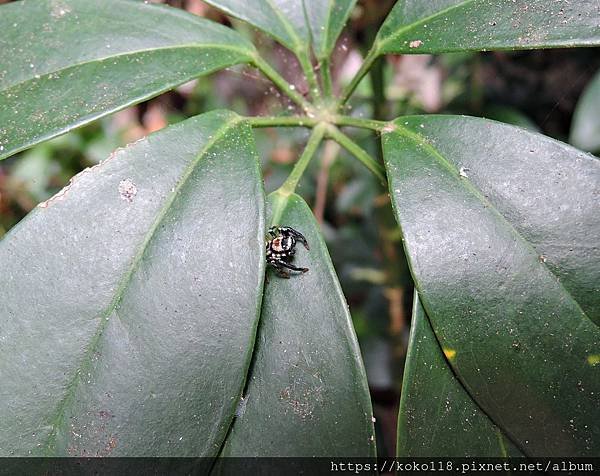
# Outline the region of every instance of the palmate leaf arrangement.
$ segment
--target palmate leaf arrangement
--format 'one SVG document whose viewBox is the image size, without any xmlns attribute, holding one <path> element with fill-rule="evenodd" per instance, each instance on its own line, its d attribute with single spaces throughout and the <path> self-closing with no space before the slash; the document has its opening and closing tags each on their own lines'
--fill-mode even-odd
<svg viewBox="0 0 600 476">
<path fill-rule="evenodd" d="M 311 90 L 304 98 L 237 31 L 173 8 L 125 0 L 22 0 L 0 7 L 0 159 L 209 73 L 237 64 L 254 65 L 298 106 L 298 115 L 283 117 L 242 117 L 230 111 L 212 111 L 171 126 L 114 153 L 108 160 L 77 175 L 63 191 L 40 205 L 0 241 L 0 451 L 1 455 L 242 456 L 374 456 L 376 451 L 371 405 L 364 370 L 349 313 L 319 228 L 304 200 L 294 193 L 299 180 L 324 138 L 337 141 L 387 184 L 417 290 L 399 417 L 398 456 L 585 456 L 600 455 L 600 164 L 597 158 L 544 136 L 493 121 L 463 116 L 410 116 L 388 122 L 349 116 L 344 106 L 362 78 L 381 55 L 600 45 L 600 12 L 597 1 L 497 0 L 398 0 L 379 32 L 358 74 L 337 98 L 333 93 L 329 58 L 356 0 L 207 0 L 213 6 L 260 29 L 296 54 Z M 280 126 L 313 129 L 305 149 L 284 185 L 265 199 L 252 128 Z M 265 282 L 265 233 L 270 225 L 287 225 L 304 233 L 311 251 L 299 246 L 295 261 L 311 270 L 282 280 L 274 274 Z M 381 140 L 385 164 L 381 164 L 350 139 L 351 128 L 371 129 Z"/>
</svg>

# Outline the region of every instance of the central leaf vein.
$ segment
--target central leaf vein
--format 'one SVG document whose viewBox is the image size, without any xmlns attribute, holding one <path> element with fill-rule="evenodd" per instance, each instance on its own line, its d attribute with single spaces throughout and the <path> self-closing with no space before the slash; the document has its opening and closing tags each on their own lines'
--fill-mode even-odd
<svg viewBox="0 0 600 476">
<path fill-rule="evenodd" d="M 138 249 L 124 275 L 117 287 L 113 299 L 104 311 L 100 312 L 98 327 L 80 364 L 67 384 L 64 398 L 58 405 L 55 418 L 52 423 L 52 429 L 48 437 L 45 450 L 47 455 L 53 455 L 59 430 L 64 421 L 67 409 L 74 399 L 77 388 L 85 371 L 89 369 L 92 362 L 92 358 L 99 344 L 110 317 L 118 307 L 123 298 L 130 283 L 149 245 L 180 192 L 206 153 L 233 127 L 242 120 L 239 116 L 235 116 L 228 119 L 215 133 L 185 170 L 177 184 L 160 210 Z"/>
</svg>

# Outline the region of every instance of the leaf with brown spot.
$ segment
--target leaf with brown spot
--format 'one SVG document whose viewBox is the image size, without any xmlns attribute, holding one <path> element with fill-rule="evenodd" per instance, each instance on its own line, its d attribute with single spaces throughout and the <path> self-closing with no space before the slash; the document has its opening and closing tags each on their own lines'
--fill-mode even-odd
<svg viewBox="0 0 600 476">
<path fill-rule="evenodd" d="M 418 54 L 473 50 L 506 50 L 600 45 L 600 13 L 597 0 L 560 1 L 534 0 L 440 0 L 436 1 L 410 0 L 398 0 L 382 26 L 375 41 L 374 50 L 379 54 Z"/>
<path fill-rule="evenodd" d="M 0 422 L 0 456 L 98 456 L 216 456 L 233 418 L 250 361 L 259 314 L 264 272 L 264 193 L 252 131 L 238 115 L 224 111 L 215 111 L 178 123 L 115 153 L 110 160 L 79 175 L 65 192 L 32 212 L 0 241 L 0 341 Z M 122 180 L 134 182 L 137 192 L 122 199 Z"/>
</svg>

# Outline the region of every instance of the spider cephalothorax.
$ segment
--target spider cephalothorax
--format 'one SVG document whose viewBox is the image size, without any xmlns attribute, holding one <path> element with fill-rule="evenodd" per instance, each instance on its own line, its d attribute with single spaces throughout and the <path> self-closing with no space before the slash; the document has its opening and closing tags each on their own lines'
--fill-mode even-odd
<svg viewBox="0 0 600 476">
<path fill-rule="evenodd" d="M 270 238 L 267 242 L 266 247 L 266 257 L 267 263 L 274 267 L 280 277 L 289 278 L 289 275 L 286 269 L 304 273 L 308 271 L 308 268 L 300 268 L 291 264 L 295 251 L 295 247 L 298 240 L 302 243 L 306 249 L 309 249 L 308 243 L 305 237 L 299 232 L 290 227 L 272 226 L 268 232 Z"/>
</svg>

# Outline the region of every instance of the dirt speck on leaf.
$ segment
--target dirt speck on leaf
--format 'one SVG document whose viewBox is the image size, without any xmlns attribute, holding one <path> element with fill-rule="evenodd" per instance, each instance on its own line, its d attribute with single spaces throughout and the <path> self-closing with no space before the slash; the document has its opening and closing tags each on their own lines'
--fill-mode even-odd
<svg viewBox="0 0 600 476">
<path fill-rule="evenodd" d="M 98 456 L 108 456 L 116 448 L 118 443 L 118 439 L 115 436 L 111 435 L 108 440 L 104 448 L 104 453 L 100 452 Z"/>
<path fill-rule="evenodd" d="M 71 12 L 71 10 L 67 4 L 67 3 L 62 0 L 53 0 L 51 3 L 51 16 L 56 19 L 61 18 Z"/>
<path fill-rule="evenodd" d="M 396 126 L 395 124 L 390 122 L 381 129 L 381 133 L 384 134 L 390 133 L 395 131 L 396 130 Z"/>
<path fill-rule="evenodd" d="M 289 386 L 280 392 L 280 399 L 287 402 L 291 407 L 293 412 L 303 420 L 312 419 L 314 408 L 322 402 L 322 387 L 310 388 L 311 387 L 295 388 L 293 386 Z"/>
<path fill-rule="evenodd" d="M 134 182 L 129 179 L 125 179 L 120 182 L 118 188 L 119 194 L 122 199 L 130 203 L 132 202 L 137 194 L 137 187 Z"/>
</svg>

